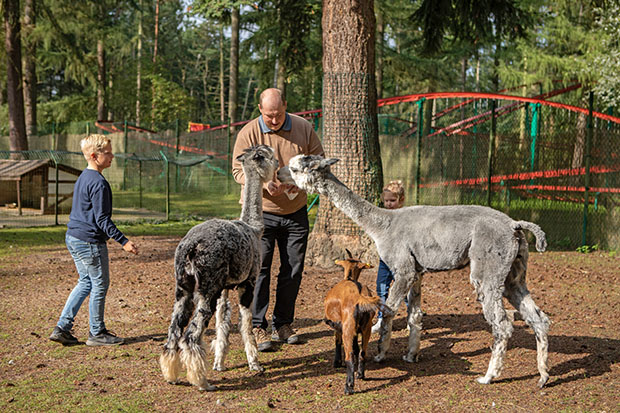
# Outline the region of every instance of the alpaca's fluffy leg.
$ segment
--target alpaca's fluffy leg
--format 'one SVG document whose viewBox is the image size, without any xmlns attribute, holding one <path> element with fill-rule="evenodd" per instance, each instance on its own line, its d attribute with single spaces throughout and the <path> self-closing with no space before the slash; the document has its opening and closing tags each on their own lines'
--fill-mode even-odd
<svg viewBox="0 0 620 413">
<path fill-rule="evenodd" d="M 379 352 L 374 359 L 377 362 L 381 362 L 386 358 L 386 354 L 389 349 L 390 345 L 393 318 L 408 291 L 413 283 L 418 277 L 415 272 L 405 276 L 395 273 L 395 281 L 390 289 L 388 297 L 386 301 L 386 305 L 390 310 L 389 314 L 384 312 L 381 325 L 379 341 L 378 342 Z"/>
<path fill-rule="evenodd" d="M 202 338 L 202 334 L 210 319 L 216 306 L 217 297 L 221 294 L 217 294 L 210 300 L 199 292 L 195 293 L 197 299 L 196 308 L 191 321 L 180 344 L 181 350 L 181 360 L 186 368 L 188 381 L 193 385 L 197 386 L 201 390 L 215 390 L 214 386 L 209 385 L 206 378 L 208 369 L 207 365 L 206 352 Z"/>
<path fill-rule="evenodd" d="M 537 343 L 537 363 L 540 376 L 538 386 L 543 387 L 546 383 L 549 377 L 547 361 L 548 355 L 548 333 L 550 321 L 546 314 L 536 305 L 529 292 L 526 285 L 526 272 L 528 252 L 527 249 L 527 243 L 524 242 L 521 247 L 519 255 L 513 264 L 510 274 L 506 282 L 506 290 L 505 294 L 511 304 L 518 310 L 522 317 L 526 322 L 534 331 Z"/>
<path fill-rule="evenodd" d="M 261 372 L 265 369 L 259 364 L 258 357 L 258 352 L 256 340 L 252 331 L 252 314 L 250 308 L 239 305 L 241 324 L 240 330 L 245 349 L 250 371 L 257 371 Z"/>
<path fill-rule="evenodd" d="M 177 383 L 181 367 L 179 356 L 179 342 L 184 329 L 188 324 L 193 304 L 188 291 L 182 283 L 178 283 L 176 290 L 176 296 L 179 297 L 175 303 L 172 315 L 168 334 L 168 338 L 163 351 L 160 357 L 160 365 L 164 378 L 170 383 Z"/>
<path fill-rule="evenodd" d="M 240 331 L 244 345 L 250 371 L 257 371 L 261 372 L 265 369 L 258 363 L 258 349 L 255 337 L 252 331 L 252 315 L 251 308 L 256 277 L 260 271 L 259 260 L 255 260 L 256 263 L 248 279 L 237 287 L 239 300 L 240 318 Z"/>
<path fill-rule="evenodd" d="M 230 303 L 228 299 L 228 290 L 224 290 L 217 302 L 215 317 L 216 338 L 211 343 L 211 349 L 214 353 L 214 360 L 213 369 L 219 371 L 225 371 L 224 361 L 229 349 L 229 336 L 232 325 L 231 320 L 231 312 Z"/>
<path fill-rule="evenodd" d="M 403 356 L 403 360 L 407 362 L 417 362 L 419 358 L 420 342 L 420 338 L 422 327 L 422 320 L 423 314 L 421 308 L 421 287 L 422 277 L 415 281 L 408 294 L 408 305 L 409 305 L 407 322 L 409 329 L 408 351 L 406 355 Z"/>
</svg>

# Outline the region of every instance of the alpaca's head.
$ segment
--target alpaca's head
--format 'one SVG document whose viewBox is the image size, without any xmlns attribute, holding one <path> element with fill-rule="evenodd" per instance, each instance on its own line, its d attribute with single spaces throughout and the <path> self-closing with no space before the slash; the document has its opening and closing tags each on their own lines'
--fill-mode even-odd
<svg viewBox="0 0 620 413">
<path fill-rule="evenodd" d="M 245 149 L 243 153 L 236 158 L 242 165 L 243 170 L 246 175 L 252 171 L 256 171 L 260 177 L 262 183 L 267 182 L 273 179 L 274 174 L 278 167 L 278 161 L 275 157 L 274 151 L 271 147 L 261 144 Z"/>
<path fill-rule="evenodd" d="M 297 155 L 290 160 L 288 165 L 279 170 L 277 176 L 282 183 L 289 184 L 293 184 L 307 192 L 319 193 L 319 184 L 325 180 L 327 176 L 331 174 L 329 167 L 340 160 L 333 158 L 326 159 L 317 155 Z"/>
</svg>

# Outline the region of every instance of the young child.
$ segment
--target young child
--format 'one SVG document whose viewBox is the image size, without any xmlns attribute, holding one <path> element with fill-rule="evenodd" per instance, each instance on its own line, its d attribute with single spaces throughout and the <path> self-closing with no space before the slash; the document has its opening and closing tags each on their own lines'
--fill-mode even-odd
<svg viewBox="0 0 620 413">
<path fill-rule="evenodd" d="M 123 344 L 124 340 L 109 332 L 105 327 L 104 318 L 105 299 L 109 284 L 109 271 L 108 252 L 106 242 L 110 237 L 120 243 L 125 251 L 138 254 L 137 246 L 127 239 L 111 220 L 112 206 L 112 195 L 110 186 L 101 171 L 111 166 L 113 156 L 110 138 L 95 134 L 80 140 L 81 150 L 87 160 L 88 166 L 80 175 L 75 183 L 72 206 L 65 240 L 68 249 L 75 263 L 79 277 L 77 284 L 69 295 L 56 327 L 49 338 L 64 345 L 78 344 L 78 340 L 71 333 L 75 317 L 83 302 L 89 294 L 89 336 L 86 344 L 90 346 L 111 345 Z"/>
<path fill-rule="evenodd" d="M 405 199 L 404 194 L 404 188 L 401 180 L 392 180 L 383 189 L 381 196 L 382 203 L 386 209 L 396 209 L 402 207 Z M 394 279 L 392 272 L 384 262 L 380 259 L 379 263 L 376 284 L 376 288 L 377 294 L 381 299 L 384 304 L 387 299 L 390 285 Z M 380 311 L 377 316 L 377 321 L 372 328 L 372 333 L 378 333 L 380 328 L 382 315 Z"/>
</svg>

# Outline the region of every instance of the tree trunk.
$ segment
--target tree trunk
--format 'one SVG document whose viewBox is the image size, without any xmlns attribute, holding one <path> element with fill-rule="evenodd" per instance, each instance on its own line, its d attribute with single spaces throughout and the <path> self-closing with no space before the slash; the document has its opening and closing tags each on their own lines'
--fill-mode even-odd
<svg viewBox="0 0 620 413">
<path fill-rule="evenodd" d="M 155 18 L 154 37 L 154 41 L 153 60 L 152 58 L 153 65 L 153 69 L 154 75 L 158 73 L 157 65 L 158 49 L 159 26 L 159 22 L 160 0 L 156 0 L 155 5 Z M 155 87 L 152 83 L 151 90 L 152 94 L 151 111 L 151 127 L 154 128 L 155 120 Z"/>
<path fill-rule="evenodd" d="M 24 77 L 23 81 L 24 93 L 25 117 L 26 132 L 28 137 L 32 136 L 37 134 L 37 96 L 36 57 L 36 43 L 32 37 L 32 33 L 36 23 L 35 0 L 26 0 L 24 8 L 24 41 L 25 45 L 24 68 Z"/>
<path fill-rule="evenodd" d="M 220 65 L 219 78 L 220 100 L 220 120 L 223 124 L 226 120 L 225 101 L 225 91 L 224 68 L 224 40 L 223 25 L 221 22 L 219 27 L 220 41 Z"/>
<path fill-rule="evenodd" d="M 377 97 L 378 99 L 382 98 L 383 92 L 383 53 L 384 31 L 384 24 L 383 13 L 379 7 L 375 7 L 376 11 L 377 25 L 377 38 L 376 61 L 376 67 L 375 71 L 376 81 Z"/>
<path fill-rule="evenodd" d="M 97 87 L 97 120 L 107 120 L 107 114 L 105 98 L 106 88 L 106 79 L 105 56 L 104 45 L 103 40 L 97 40 L 97 62 L 98 66 Z"/>
<path fill-rule="evenodd" d="M 7 95 L 9 114 L 9 145 L 11 151 L 17 151 L 28 150 L 28 144 L 25 125 L 24 112 L 24 100 L 22 88 L 22 76 L 21 41 L 20 32 L 21 28 L 19 19 L 20 7 L 18 0 L 3 0 L 2 5 L 5 29 L 5 45 L 7 61 Z M 10 158 L 21 158 L 20 154 L 12 154 Z"/>
<path fill-rule="evenodd" d="M 238 5 L 232 8 L 231 21 L 231 37 L 229 71 L 229 88 L 228 111 L 228 116 L 232 124 L 238 119 L 236 118 L 238 94 L 238 78 L 239 56 L 239 28 L 240 10 Z M 231 133 L 234 133 L 234 129 L 231 126 Z"/>
<path fill-rule="evenodd" d="M 286 73 L 286 64 L 281 54 L 277 57 L 276 74 L 276 78 L 275 87 L 281 90 L 284 96 L 286 96 L 286 88 L 287 84 L 286 79 L 287 78 Z"/>
<path fill-rule="evenodd" d="M 141 113 L 140 109 L 141 103 L 141 76 L 142 74 L 141 69 L 142 47 L 143 25 L 143 19 L 142 10 L 143 4 L 142 0 L 139 3 L 138 20 L 139 18 L 138 27 L 137 52 L 137 61 L 136 84 L 136 112 L 135 117 L 136 125 L 140 126 L 140 119 Z"/>
<path fill-rule="evenodd" d="M 324 0 L 322 21 L 323 37 L 323 145 L 327 155 L 341 159 L 331 170 L 347 186 L 370 202 L 378 203 L 383 181 L 378 135 L 374 57 L 375 39 L 375 20 L 372 0 Z M 359 227 L 330 203 L 328 199 L 322 197 L 313 232 L 310 237 L 307 259 L 311 265 L 332 267 L 334 258 L 343 258 L 345 246 L 357 257 L 376 260 L 376 250 L 368 236 L 363 234 Z"/>
</svg>

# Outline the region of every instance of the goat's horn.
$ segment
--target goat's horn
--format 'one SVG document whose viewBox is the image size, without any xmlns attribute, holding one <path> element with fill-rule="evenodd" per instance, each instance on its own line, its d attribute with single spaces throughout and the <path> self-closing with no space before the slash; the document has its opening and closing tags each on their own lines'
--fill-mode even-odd
<svg viewBox="0 0 620 413">
<path fill-rule="evenodd" d="M 347 249 L 345 247 L 345 250 L 347 253 L 350 259 L 354 258 L 352 257 L 352 253 Z"/>
</svg>

